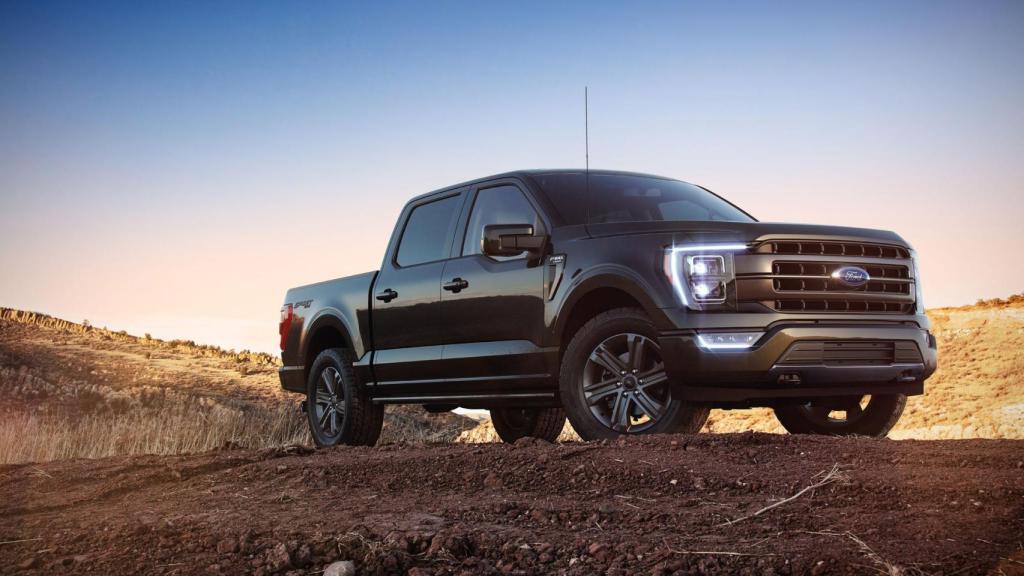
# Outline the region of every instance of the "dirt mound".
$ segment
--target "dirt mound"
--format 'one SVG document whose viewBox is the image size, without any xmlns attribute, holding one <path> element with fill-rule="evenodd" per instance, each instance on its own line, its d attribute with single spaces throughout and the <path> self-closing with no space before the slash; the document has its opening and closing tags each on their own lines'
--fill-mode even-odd
<svg viewBox="0 0 1024 576">
<path fill-rule="evenodd" d="M 354 560 L 361 574 L 597 574 L 742 573 L 758 574 L 983 573 L 999 565 L 1008 574 L 1019 567 L 1024 520 L 1024 441 L 965 440 L 924 442 L 734 434 L 650 437 L 610 443 L 547 444 L 524 440 L 512 446 L 460 444 L 426 447 L 339 448 L 315 452 L 302 448 L 255 451 L 232 450 L 185 457 L 149 456 L 0 467 L 0 573 L 24 565 L 27 573 L 64 570 L 110 574 L 306 574 L 320 571 L 333 560 Z"/>
</svg>

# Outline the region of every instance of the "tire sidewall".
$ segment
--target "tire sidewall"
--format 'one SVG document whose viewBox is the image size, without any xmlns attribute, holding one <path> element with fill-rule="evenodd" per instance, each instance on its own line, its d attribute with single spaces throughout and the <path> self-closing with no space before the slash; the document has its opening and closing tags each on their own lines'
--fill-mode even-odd
<svg viewBox="0 0 1024 576">
<path fill-rule="evenodd" d="M 884 437 L 895 426 L 905 407 L 907 396 L 900 394 L 891 395 L 874 395 L 861 418 L 846 426 L 823 426 L 809 419 L 799 405 L 780 406 L 775 409 L 776 417 L 787 431 L 793 434 L 831 435 L 835 436 L 854 435 Z"/>
<path fill-rule="evenodd" d="M 556 442 L 564 426 L 566 420 L 564 411 L 560 408 L 531 408 L 521 409 L 497 408 L 490 410 L 492 426 L 501 440 L 506 443 L 512 443 L 524 437 L 533 437 L 549 442 Z M 508 414 L 514 410 L 526 410 L 524 426 L 516 426 L 509 421 Z"/>
<path fill-rule="evenodd" d="M 581 438 L 588 440 L 619 437 L 624 434 L 606 427 L 593 416 L 582 392 L 583 372 L 591 353 L 601 342 L 614 335 L 626 333 L 635 333 L 646 337 L 654 342 L 658 342 L 658 334 L 654 325 L 641 311 L 632 309 L 617 309 L 597 316 L 586 324 L 576 333 L 563 356 L 559 380 L 561 400 L 571 424 Z M 664 433 L 675 432 L 684 405 L 680 400 L 673 398 L 658 423 L 640 433 Z"/>
</svg>

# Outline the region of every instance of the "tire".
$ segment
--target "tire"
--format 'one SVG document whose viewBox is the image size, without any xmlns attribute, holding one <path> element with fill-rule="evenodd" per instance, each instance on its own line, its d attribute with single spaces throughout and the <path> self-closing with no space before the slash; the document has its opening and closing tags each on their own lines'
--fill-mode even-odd
<svg viewBox="0 0 1024 576">
<path fill-rule="evenodd" d="M 899 419 L 905 407 L 907 399 L 906 394 L 880 395 L 851 398 L 826 399 L 809 402 L 805 404 L 783 405 L 774 408 L 776 418 L 790 434 L 832 435 L 837 436 L 856 435 L 876 437 L 885 437 Z M 837 412 L 843 412 L 843 418 L 836 418 L 831 415 Z"/>
<path fill-rule="evenodd" d="M 496 432 L 503 442 L 512 443 L 524 437 L 533 437 L 549 442 L 555 442 L 559 436 L 566 422 L 565 412 L 560 408 L 502 408 L 490 410 L 492 424 Z"/>
<path fill-rule="evenodd" d="M 657 343 L 658 331 L 642 310 L 634 308 L 618 308 L 595 316 L 575 334 L 564 353 L 560 373 L 560 396 L 568 418 L 576 432 L 585 440 L 612 438 L 625 434 L 654 433 L 698 433 L 707 419 L 710 411 L 707 406 L 683 402 L 671 397 L 671 389 Z"/>
<path fill-rule="evenodd" d="M 348 353 L 344 348 L 326 349 L 317 356 L 310 370 L 307 386 L 306 415 L 315 446 L 352 445 L 371 446 L 375 444 L 382 430 L 384 409 L 382 405 L 374 405 L 356 380 Z"/>
</svg>

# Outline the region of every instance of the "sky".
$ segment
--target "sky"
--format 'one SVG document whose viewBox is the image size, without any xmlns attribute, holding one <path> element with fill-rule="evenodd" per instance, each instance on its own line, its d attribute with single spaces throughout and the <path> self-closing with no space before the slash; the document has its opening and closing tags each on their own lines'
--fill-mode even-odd
<svg viewBox="0 0 1024 576">
<path fill-rule="evenodd" d="M 409 197 L 464 180 L 520 168 L 583 166 L 583 86 L 590 86 L 590 167 L 658 173 L 705 185 L 764 221 L 809 222 L 896 230 L 919 250 L 927 306 L 956 305 L 1024 291 L 1024 2 L 710 2 L 706 3 L 436 2 L 384 3 L 302 2 L 7 2 L 0 3 L 0 305 L 33 310 L 129 332 L 275 352 L 279 311 L 287 287 L 377 269 L 399 210 Z"/>
</svg>

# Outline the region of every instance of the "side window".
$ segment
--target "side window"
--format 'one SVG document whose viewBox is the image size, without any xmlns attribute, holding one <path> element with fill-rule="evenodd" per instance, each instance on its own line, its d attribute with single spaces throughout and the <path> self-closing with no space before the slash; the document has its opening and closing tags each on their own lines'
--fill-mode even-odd
<svg viewBox="0 0 1024 576">
<path fill-rule="evenodd" d="M 395 262 L 401 267 L 446 259 L 449 257 L 449 242 L 453 234 L 462 196 L 456 195 L 415 207 L 409 217 L 401 237 Z"/>
<path fill-rule="evenodd" d="M 462 251 L 462 255 L 482 254 L 483 227 L 492 224 L 532 224 L 537 232 L 542 231 L 543 225 L 537 213 L 519 188 L 511 185 L 504 185 L 480 190 L 477 195 L 467 229 Z M 499 260 L 506 260 L 525 257 L 525 255 L 495 258 Z"/>
</svg>

